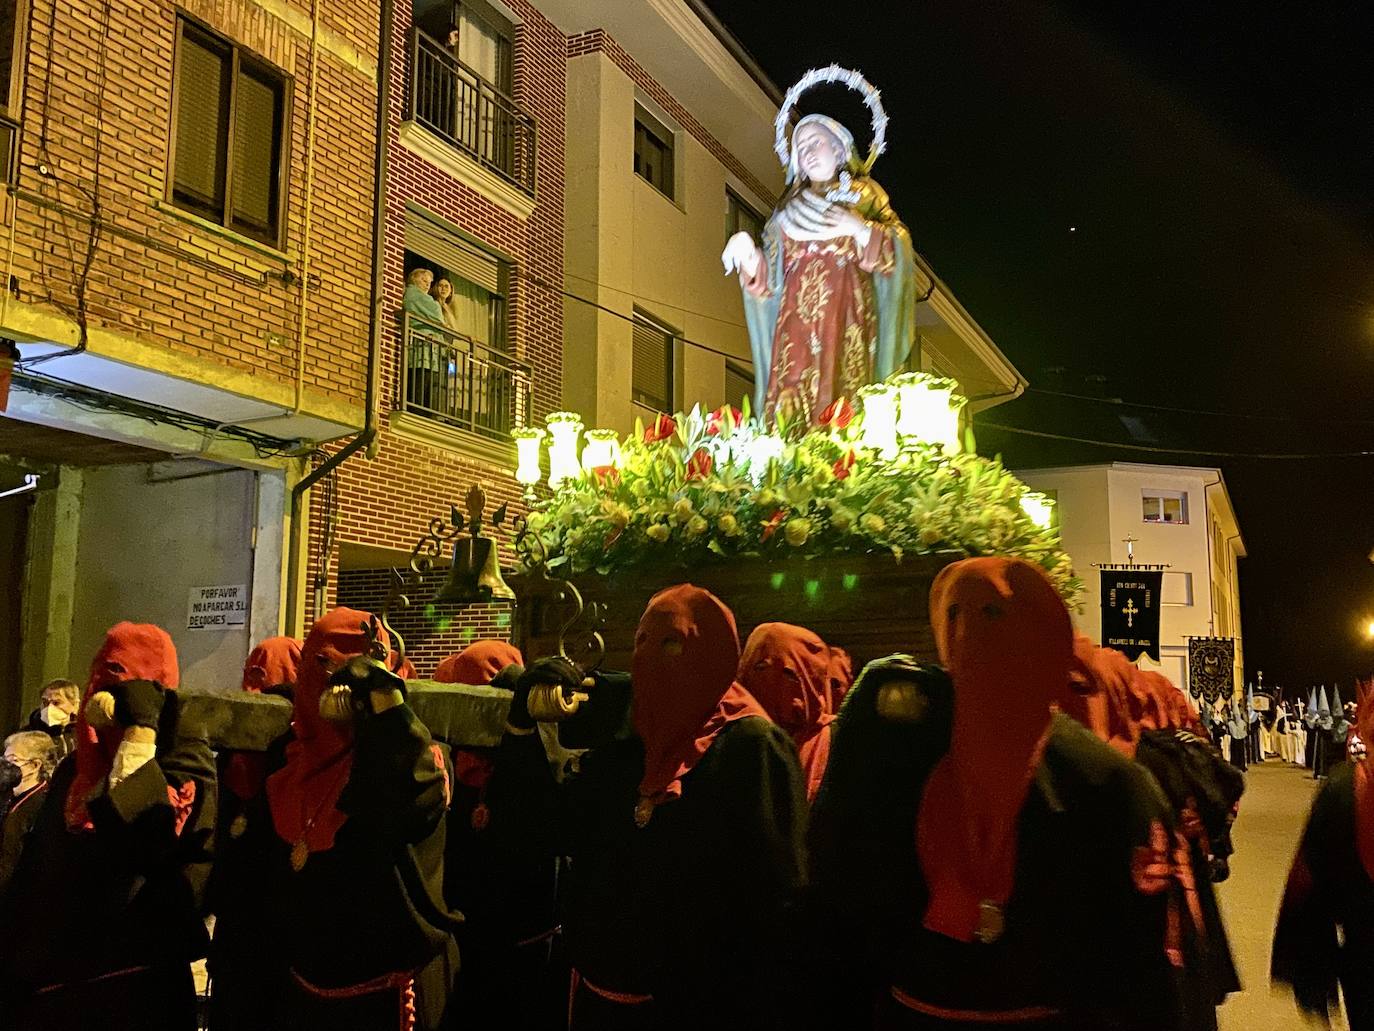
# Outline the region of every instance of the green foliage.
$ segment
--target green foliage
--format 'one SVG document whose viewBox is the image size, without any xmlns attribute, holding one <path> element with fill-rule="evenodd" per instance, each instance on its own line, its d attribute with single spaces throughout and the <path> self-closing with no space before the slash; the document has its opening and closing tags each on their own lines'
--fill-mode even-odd
<svg viewBox="0 0 1374 1031">
<path fill-rule="evenodd" d="M 622 445 L 617 469 L 585 472 L 536 507 L 529 519 L 553 558 L 573 572 L 726 561 L 752 555 L 773 558 L 887 551 L 895 557 L 952 551 L 970 555 L 1016 555 L 1041 565 L 1070 604 L 1083 588 L 1055 532 L 1035 525 L 1019 504 L 1028 489 L 997 460 L 917 446 L 887 460 L 863 445 L 860 418 L 844 430 L 790 428 L 766 434 L 758 421 L 724 409 L 705 415 L 698 408 L 675 417 L 676 428 L 663 439 L 646 444 L 642 425 Z"/>
</svg>

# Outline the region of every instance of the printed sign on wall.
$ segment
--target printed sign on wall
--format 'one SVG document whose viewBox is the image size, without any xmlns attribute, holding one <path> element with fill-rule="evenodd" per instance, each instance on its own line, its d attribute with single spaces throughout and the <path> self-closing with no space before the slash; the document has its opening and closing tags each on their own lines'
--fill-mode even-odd
<svg viewBox="0 0 1374 1031">
<path fill-rule="evenodd" d="M 227 630 L 246 626 L 248 614 L 248 594 L 246 585 L 192 587 L 189 592 L 187 630 Z"/>
</svg>

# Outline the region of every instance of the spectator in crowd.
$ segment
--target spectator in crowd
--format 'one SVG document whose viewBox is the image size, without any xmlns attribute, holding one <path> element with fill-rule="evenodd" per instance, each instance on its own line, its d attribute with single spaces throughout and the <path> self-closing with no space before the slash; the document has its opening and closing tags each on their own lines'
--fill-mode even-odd
<svg viewBox="0 0 1374 1031">
<path fill-rule="evenodd" d="M 454 288 L 452 283 L 447 277 L 438 277 L 434 282 L 429 292 L 441 308 L 443 325 L 448 329 L 455 332 L 461 332 L 460 322 L 454 302 Z"/>
<path fill-rule="evenodd" d="M 2 896 L 12 876 L 28 832 L 40 807 L 43 793 L 55 765 L 55 740 L 41 731 L 22 731 L 8 737 L 4 743 L 3 757 L 0 761 L 0 896 Z"/>
<path fill-rule="evenodd" d="M 80 687 L 74 681 L 59 678 L 49 681 L 43 688 L 40 694 L 38 707 L 30 715 L 26 729 L 45 732 L 53 739 L 55 746 L 54 766 L 75 749 L 75 724 L 80 702 Z"/>
</svg>

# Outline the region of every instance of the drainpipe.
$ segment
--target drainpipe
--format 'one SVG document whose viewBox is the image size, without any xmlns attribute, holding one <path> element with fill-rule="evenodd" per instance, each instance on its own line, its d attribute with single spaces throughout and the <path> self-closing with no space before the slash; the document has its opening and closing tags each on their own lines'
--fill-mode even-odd
<svg viewBox="0 0 1374 1031">
<path fill-rule="evenodd" d="M 384 266 L 385 198 L 389 131 L 391 64 L 394 0 L 381 0 L 379 22 L 377 105 L 376 110 L 376 144 L 374 160 L 374 221 L 372 231 L 372 251 L 373 261 L 369 324 L 369 346 L 366 386 L 364 427 L 337 452 L 292 487 L 290 506 L 290 533 L 287 558 L 286 631 L 289 636 L 303 636 L 303 624 L 297 613 L 301 603 L 299 583 L 304 556 L 301 531 L 308 516 L 304 502 L 304 492 L 354 454 L 365 449 L 369 458 L 376 458 L 378 427 L 377 407 L 380 371 L 382 284 Z"/>
</svg>

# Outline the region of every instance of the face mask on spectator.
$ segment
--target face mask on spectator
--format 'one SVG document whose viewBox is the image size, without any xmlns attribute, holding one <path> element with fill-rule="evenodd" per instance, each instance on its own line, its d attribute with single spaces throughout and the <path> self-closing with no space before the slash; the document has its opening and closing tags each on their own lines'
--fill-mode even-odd
<svg viewBox="0 0 1374 1031">
<path fill-rule="evenodd" d="M 0 799 L 7 799 L 11 797 L 23 779 L 23 771 L 18 764 L 8 759 L 0 759 Z"/>
<path fill-rule="evenodd" d="M 39 716 L 42 722 L 49 727 L 65 726 L 70 720 L 70 715 L 55 703 L 49 703 L 41 708 Z"/>
</svg>

